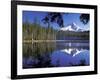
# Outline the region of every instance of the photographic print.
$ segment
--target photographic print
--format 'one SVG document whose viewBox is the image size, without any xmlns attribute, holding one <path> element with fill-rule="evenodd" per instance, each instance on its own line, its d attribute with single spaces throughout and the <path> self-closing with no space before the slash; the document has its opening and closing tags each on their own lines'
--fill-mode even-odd
<svg viewBox="0 0 100 80">
<path fill-rule="evenodd" d="M 12 45 L 12 49 L 15 45 L 16 46 L 12 52 L 12 78 L 30 78 L 47 77 L 51 77 L 73 75 L 78 74 L 76 75 L 87 74 L 96 74 L 97 72 L 97 53 L 96 48 L 97 44 L 96 40 L 97 36 L 97 8 L 96 6 L 88 5 L 83 5 L 65 4 L 60 4 L 60 2 L 58 7 L 58 3 L 48 3 L 38 2 L 18 1 L 12 1 L 12 34 L 13 32 L 12 37 L 13 40 Z M 14 76 L 17 75 L 17 77 Z"/>
<path fill-rule="evenodd" d="M 86 66 L 90 65 L 90 47 L 89 43 L 90 24 L 89 20 L 90 20 L 89 14 L 79 13 L 68 13 L 50 12 L 45 12 L 27 11 L 23 11 L 23 27 L 22 25 L 23 33 L 23 53 L 23 67 L 24 69 L 29 68 L 37 68 L 54 67 L 63 67 L 80 66 Z"/>
</svg>

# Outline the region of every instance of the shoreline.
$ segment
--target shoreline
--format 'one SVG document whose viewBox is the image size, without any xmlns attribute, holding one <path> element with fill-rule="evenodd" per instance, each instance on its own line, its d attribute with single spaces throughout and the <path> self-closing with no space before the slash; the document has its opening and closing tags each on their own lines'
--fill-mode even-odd
<svg viewBox="0 0 100 80">
<path fill-rule="evenodd" d="M 88 40 L 23 40 L 23 43 L 31 43 L 44 42 L 76 42 L 85 43 L 90 41 Z"/>
</svg>

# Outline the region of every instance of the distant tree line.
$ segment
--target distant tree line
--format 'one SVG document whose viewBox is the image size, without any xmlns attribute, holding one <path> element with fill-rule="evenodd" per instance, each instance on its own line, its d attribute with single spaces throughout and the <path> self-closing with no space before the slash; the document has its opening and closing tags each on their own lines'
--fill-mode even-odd
<svg viewBox="0 0 100 80">
<path fill-rule="evenodd" d="M 64 40 L 73 39 L 71 40 L 76 39 L 76 40 L 79 39 L 88 40 L 89 38 L 89 31 L 78 32 L 68 31 L 58 31 L 56 35 L 56 39 Z"/>
</svg>

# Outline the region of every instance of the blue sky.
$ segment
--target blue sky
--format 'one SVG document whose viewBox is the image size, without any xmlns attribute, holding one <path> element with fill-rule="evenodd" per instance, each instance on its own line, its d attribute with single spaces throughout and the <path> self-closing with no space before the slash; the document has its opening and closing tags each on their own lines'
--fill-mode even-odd
<svg viewBox="0 0 100 80">
<path fill-rule="evenodd" d="M 65 28 L 68 24 L 70 24 L 74 22 L 81 28 L 86 29 L 84 30 L 89 30 L 90 25 L 90 21 L 89 23 L 85 25 L 81 22 L 80 23 L 79 15 L 80 17 L 80 13 L 70 13 L 68 14 L 64 13 L 63 16 L 64 24 Z M 23 22 L 27 21 L 31 23 L 33 23 L 35 18 L 37 19 L 42 26 L 46 26 L 47 25 L 43 23 L 42 20 L 45 16 L 46 16 L 47 12 L 43 12 L 31 11 L 23 11 L 23 20 L 22 18 Z M 57 23 L 52 23 L 51 26 L 55 29 L 59 29 L 59 27 Z"/>
</svg>

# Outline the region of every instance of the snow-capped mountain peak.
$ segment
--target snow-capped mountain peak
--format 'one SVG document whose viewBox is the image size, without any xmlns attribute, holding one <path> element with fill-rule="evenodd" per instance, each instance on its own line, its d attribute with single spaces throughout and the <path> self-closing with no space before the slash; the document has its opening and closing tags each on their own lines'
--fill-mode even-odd
<svg viewBox="0 0 100 80">
<path fill-rule="evenodd" d="M 73 49 L 64 49 L 62 50 L 61 51 L 66 53 L 70 55 L 72 55 L 72 57 L 74 57 L 82 52 L 87 51 L 85 50 L 81 49 L 83 50 Z"/>
<path fill-rule="evenodd" d="M 60 28 L 61 31 L 74 31 L 76 32 L 85 31 L 79 27 L 74 21 L 73 23 L 66 26 L 67 27 Z"/>
</svg>

